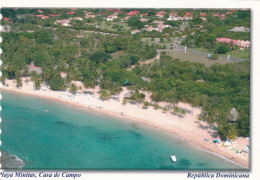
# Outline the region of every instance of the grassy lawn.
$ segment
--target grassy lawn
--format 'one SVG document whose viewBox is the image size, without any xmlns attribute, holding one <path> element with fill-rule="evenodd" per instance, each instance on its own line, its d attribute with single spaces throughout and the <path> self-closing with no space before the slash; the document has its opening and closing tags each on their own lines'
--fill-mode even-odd
<svg viewBox="0 0 260 180">
<path fill-rule="evenodd" d="M 249 49 L 245 49 L 245 50 L 238 51 L 236 52 L 232 52 L 228 53 L 231 57 L 232 59 L 232 57 L 244 59 L 248 59 L 249 61 L 250 57 L 250 50 Z"/>
<path fill-rule="evenodd" d="M 210 53 L 208 54 L 212 54 L 215 52 L 211 51 L 210 51 L 204 48 L 190 48 L 188 49 L 201 52 Z"/>
<path fill-rule="evenodd" d="M 131 27 L 126 24 L 128 23 L 122 22 L 108 22 L 111 24 L 107 24 L 106 21 L 102 21 L 101 24 L 97 23 L 99 22 L 90 23 L 86 23 L 86 24 L 95 26 L 96 24 L 100 25 L 100 28 L 102 29 L 106 29 L 110 31 L 114 31 L 118 32 L 118 28 L 120 28 L 122 32 L 123 31 L 130 31 L 131 29 Z M 117 28 L 113 28 L 113 25 L 117 25 L 118 26 Z"/>
<path fill-rule="evenodd" d="M 248 49 L 244 49 L 246 50 L 240 50 L 233 52 L 229 52 L 225 54 L 219 54 L 219 56 L 222 56 L 227 57 L 229 55 L 234 58 L 247 59 L 249 60 L 250 56 L 250 50 Z M 210 51 L 204 48 L 189 48 L 192 50 L 203 52 L 211 54 L 215 53 L 212 51 Z"/>
<path fill-rule="evenodd" d="M 170 45 L 174 43 L 174 41 L 171 37 L 171 39 L 167 39 L 165 38 L 163 42 L 160 42 L 160 38 L 154 38 L 153 42 L 152 39 L 153 38 L 142 38 L 143 43 L 144 42 L 148 42 L 150 44 L 155 43 L 153 44 L 158 44 L 162 46 L 163 45 Z"/>
<path fill-rule="evenodd" d="M 110 22 L 110 25 L 109 25 L 104 21 L 102 21 L 101 26 L 102 29 L 107 29 L 112 31 L 114 31 L 112 30 L 117 31 L 118 27 L 120 27 L 122 31 L 126 30 L 125 31 L 131 30 L 131 27 L 126 24 L 128 23 L 120 22 Z M 117 25 L 118 26 L 117 28 L 113 28 L 113 25 Z"/>
<path fill-rule="evenodd" d="M 174 43 L 174 40 L 172 39 L 165 39 L 164 42 L 161 43 L 166 44 L 170 44 Z"/>
<path fill-rule="evenodd" d="M 179 59 L 185 61 L 194 62 L 203 63 L 207 67 L 211 66 L 217 63 L 221 64 L 225 64 L 227 63 L 226 59 L 222 58 L 220 58 L 217 60 L 211 60 L 209 59 L 204 55 L 198 53 L 186 52 L 187 53 L 180 51 L 167 51 L 167 54 L 174 58 L 175 59 Z"/>
<path fill-rule="evenodd" d="M 152 42 L 152 38 L 143 38 L 142 39 L 143 42 L 147 42 L 151 44 L 152 43 L 158 44 L 160 42 L 160 38 L 153 38 L 154 39 Z"/>
</svg>

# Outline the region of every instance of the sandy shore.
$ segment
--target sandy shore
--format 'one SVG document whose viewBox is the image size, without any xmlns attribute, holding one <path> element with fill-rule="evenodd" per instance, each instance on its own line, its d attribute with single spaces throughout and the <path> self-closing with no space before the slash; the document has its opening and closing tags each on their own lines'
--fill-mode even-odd
<svg viewBox="0 0 260 180">
<path fill-rule="evenodd" d="M 232 146 L 230 147 L 217 146 L 216 144 L 212 143 L 216 135 L 216 131 L 210 128 L 206 122 L 200 121 L 198 120 L 198 116 L 201 112 L 200 108 L 192 107 L 188 104 L 180 103 L 177 105 L 188 110 L 192 113 L 188 113 L 182 118 L 174 115 L 170 112 L 163 113 L 161 109 L 154 109 L 153 106 L 143 110 L 142 105 L 128 103 L 125 105 L 121 104 L 125 93 L 129 91 L 125 87 L 117 98 L 104 101 L 100 100 L 98 92 L 99 91 L 98 87 L 94 89 L 85 89 L 80 91 L 75 95 L 67 92 L 52 91 L 44 85 L 42 85 L 40 90 L 34 90 L 32 81 L 26 82 L 24 77 L 23 79 L 23 88 L 16 88 L 16 82 L 12 80 L 6 80 L 6 85 L 2 87 L 3 90 L 37 96 L 54 100 L 80 107 L 98 111 L 123 118 L 135 121 L 158 128 L 177 135 L 181 137 L 190 143 L 198 147 L 211 152 L 216 153 L 226 158 L 247 168 L 249 168 L 249 159 L 248 153 L 236 153 L 237 150 L 241 151 L 248 145 L 250 144 L 249 138 L 242 138 L 240 137 L 232 141 Z M 146 93 L 146 101 L 150 102 L 149 93 Z M 92 95 L 83 93 L 83 91 L 88 91 L 93 93 Z M 80 83 L 76 81 L 75 85 L 84 87 Z M 165 103 L 161 103 L 158 105 L 163 106 L 168 105 Z M 208 142 L 204 140 L 206 138 L 210 140 Z"/>
</svg>

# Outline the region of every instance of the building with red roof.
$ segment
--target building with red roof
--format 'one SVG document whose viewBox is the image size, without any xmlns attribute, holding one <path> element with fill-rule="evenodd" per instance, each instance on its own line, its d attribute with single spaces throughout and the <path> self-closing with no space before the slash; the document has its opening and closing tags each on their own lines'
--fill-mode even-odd
<svg viewBox="0 0 260 180">
<path fill-rule="evenodd" d="M 111 12 L 115 10 L 116 9 L 111 8 L 107 10 Z"/>
<path fill-rule="evenodd" d="M 84 13 L 87 15 L 96 14 L 94 12 L 88 12 Z"/>
<path fill-rule="evenodd" d="M 232 15 L 234 13 L 230 12 L 226 12 L 226 14 L 231 14 Z"/>
<path fill-rule="evenodd" d="M 71 14 L 71 15 L 75 14 L 75 11 L 71 11 L 66 14 Z"/>
<path fill-rule="evenodd" d="M 162 14 L 166 14 L 166 12 L 164 11 L 160 11 L 157 13 Z"/>
<path fill-rule="evenodd" d="M 9 21 L 10 19 L 11 18 L 3 17 L 4 22 L 5 21 Z"/>
<path fill-rule="evenodd" d="M 99 15 L 106 15 L 106 13 L 102 12 L 100 13 L 97 14 Z"/>
<path fill-rule="evenodd" d="M 57 17 L 61 16 L 61 15 L 49 14 L 50 17 Z"/>
<path fill-rule="evenodd" d="M 38 18 L 46 19 L 50 17 L 48 16 L 46 16 L 42 14 L 40 15 L 35 15 L 35 17 L 40 17 Z"/>
<path fill-rule="evenodd" d="M 35 17 L 44 17 L 44 15 L 40 14 L 42 15 L 35 15 Z"/>
<path fill-rule="evenodd" d="M 140 17 L 148 16 L 148 13 L 143 13 L 145 14 L 140 14 Z"/>
<path fill-rule="evenodd" d="M 203 16 L 207 16 L 207 13 L 206 12 L 202 13 L 201 11 L 200 16 L 205 17 Z"/>
<path fill-rule="evenodd" d="M 37 10 L 38 13 L 43 13 L 43 11 L 41 10 Z"/>
<path fill-rule="evenodd" d="M 56 24 L 61 24 L 63 26 L 71 26 L 69 25 L 70 21 L 69 19 L 63 19 L 61 20 L 57 20 L 53 23 Z"/>
<path fill-rule="evenodd" d="M 131 16 L 133 16 L 141 12 L 137 10 L 133 10 L 135 11 L 131 11 L 128 13 L 126 13 L 126 15 Z"/>
<path fill-rule="evenodd" d="M 216 41 L 219 42 L 230 44 L 236 45 L 239 46 L 240 50 L 243 50 L 245 48 L 249 48 L 250 46 L 250 41 L 238 40 L 231 39 L 225 38 L 216 38 Z"/>
<path fill-rule="evenodd" d="M 42 69 L 41 68 L 36 66 L 32 64 L 30 65 L 28 65 L 28 72 L 30 73 L 34 71 L 38 74 L 41 74 L 42 73 Z"/>
<path fill-rule="evenodd" d="M 188 16 L 192 16 L 193 12 L 186 12 L 185 15 Z"/>
<path fill-rule="evenodd" d="M 166 15 L 160 13 L 156 13 L 158 14 L 154 15 L 158 18 L 162 18 Z"/>
</svg>

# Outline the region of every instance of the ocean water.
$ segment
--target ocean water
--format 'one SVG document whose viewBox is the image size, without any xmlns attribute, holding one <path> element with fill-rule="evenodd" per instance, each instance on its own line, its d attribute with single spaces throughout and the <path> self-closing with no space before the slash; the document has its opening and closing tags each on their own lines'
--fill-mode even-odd
<svg viewBox="0 0 260 180">
<path fill-rule="evenodd" d="M 157 170 L 167 169 L 178 170 L 205 169 L 217 170 L 226 169 L 242 169 L 242 167 L 213 154 L 201 150 L 193 146 L 176 136 L 160 130 L 127 120 L 113 117 L 93 111 L 78 108 L 57 102 L 26 95 L 23 95 L 2 91 L 3 98 L 1 104 L 3 109 L 1 113 L 2 121 L 1 126 L 2 132 L 1 137 L 2 143 L 1 150 L 3 155 L 2 160 L 7 168 L 40 169 L 131 169 L 142 170 L 140 169 Z M 170 156 L 175 154 L 177 158 L 177 162 L 172 162 Z"/>
</svg>

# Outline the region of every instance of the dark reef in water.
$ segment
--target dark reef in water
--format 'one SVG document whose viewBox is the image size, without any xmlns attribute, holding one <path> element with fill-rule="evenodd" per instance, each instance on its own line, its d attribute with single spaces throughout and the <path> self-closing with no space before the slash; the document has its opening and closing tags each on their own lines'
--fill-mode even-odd
<svg viewBox="0 0 260 180">
<path fill-rule="evenodd" d="M 3 169 L 22 169 L 25 164 L 21 159 L 14 155 L 8 153 L 4 151 L 1 151 L 2 155 L 1 154 L 0 160 L 2 168 Z"/>
<path fill-rule="evenodd" d="M 62 121 L 56 121 L 54 124 L 54 125 L 68 127 L 72 127 L 74 126 L 70 123 Z"/>
</svg>

